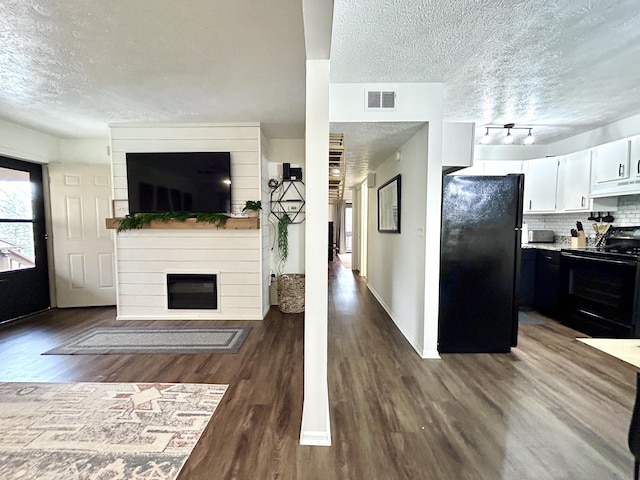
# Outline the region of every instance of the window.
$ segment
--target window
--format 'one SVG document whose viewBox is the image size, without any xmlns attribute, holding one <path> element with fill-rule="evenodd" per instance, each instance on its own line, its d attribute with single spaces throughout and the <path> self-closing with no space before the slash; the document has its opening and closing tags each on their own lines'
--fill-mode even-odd
<svg viewBox="0 0 640 480">
<path fill-rule="evenodd" d="M 0 167 L 0 272 L 25 269 L 35 267 L 34 222 L 32 195 L 33 191 L 29 172 Z"/>
</svg>

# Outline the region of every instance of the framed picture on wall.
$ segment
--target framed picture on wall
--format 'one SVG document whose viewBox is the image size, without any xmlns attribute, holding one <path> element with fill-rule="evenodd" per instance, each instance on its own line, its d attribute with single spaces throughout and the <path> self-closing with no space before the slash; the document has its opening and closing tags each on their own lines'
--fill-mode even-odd
<svg viewBox="0 0 640 480">
<path fill-rule="evenodd" d="M 128 200 L 113 199 L 112 202 L 113 216 L 116 218 L 122 218 L 129 214 L 129 207 Z"/>
<path fill-rule="evenodd" d="M 388 181 L 378 188 L 377 192 L 378 206 L 378 231 L 382 233 L 400 233 L 401 211 L 401 175 L 397 176 Z"/>
</svg>

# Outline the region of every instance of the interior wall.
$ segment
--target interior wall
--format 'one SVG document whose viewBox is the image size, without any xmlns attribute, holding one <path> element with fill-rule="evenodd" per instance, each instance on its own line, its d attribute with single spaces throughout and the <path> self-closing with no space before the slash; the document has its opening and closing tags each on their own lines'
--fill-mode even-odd
<svg viewBox="0 0 640 480">
<path fill-rule="evenodd" d="M 305 139 L 270 139 L 269 146 L 268 178 L 274 178 L 282 182 L 282 164 L 286 163 L 303 168 L 303 182 L 306 178 L 305 160 Z M 282 273 L 305 273 L 305 257 L 304 253 L 306 221 L 298 224 L 292 224 L 288 226 L 289 244 L 289 259 L 282 267 Z M 279 257 L 276 246 L 277 221 L 275 216 L 269 214 L 264 228 L 268 227 L 271 257 L 271 268 L 277 275 L 279 264 Z M 265 211 L 270 212 L 268 206 Z M 268 193 L 271 190 L 266 186 Z"/>
<path fill-rule="evenodd" d="M 117 318 L 125 320 L 169 319 L 188 320 L 198 319 L 223 320 L 262 320 L 265 306 L 262 230 L 202 229 L 142 229 L 116 234 L 117 282 Z M 228 151 L 231 155 L 232 197 L 232 210 L 241 209 L 247 200 L 261 199 L 261 149 L 264 143 L 258 123 L 252 124 L 224 124 L 111 126 L 114 199 L 127 199 L 126 152 L 155 152 Z M 166 273 L 186 273 L 219 274 L 219 289 L 220 301 L 218 310 L 168 310 L 166 296 Z"/>
<path fill-rule="evenodd" d="M 12 158 L 39 163 L 48 163 L 60 159 L 60 143 L 58 138 L 47 134 L 0 119 L 0 154 Z"/>
<path fill-rule="evenodd" d="M 60 139 L 60 162 L 69 163 L 98 164 L 110 164 L 110 139 L 106 138 L 104 139 Z"/>
<path fill-rule="evenodd" d="M 371 190 L 368 202 L 368 253 L 369 259 L 367 273 L 368 285 L 370 289 L 414 348 L 421 354 L 423 350 L 423 328 L 425 273 L 425 251 L 424 236 L 427 199 L 426 194 L 428 131 L 428 125 L 426 125 L 400 148 L 401 160 L 397 161 L 394 155 L 381 164 L 376 171 L 376 188 Z M 401 176 L 401 234 L 379 233 L 377 229 L 377 188 L 400 173 Z"/>
</svg>

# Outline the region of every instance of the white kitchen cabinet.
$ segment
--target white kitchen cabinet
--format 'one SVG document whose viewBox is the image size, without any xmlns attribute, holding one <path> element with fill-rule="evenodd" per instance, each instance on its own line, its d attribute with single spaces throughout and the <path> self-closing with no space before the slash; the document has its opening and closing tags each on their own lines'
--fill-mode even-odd
<svg viewBox="0 0 640 480">
<path fill-rule="evenodd" d="M 475 123 L 447 122 L 443 122 L 442 167 L 468 167 L 473 166 L 475 129 Z"/>
<path fill-rule="evenodd" d="M 562 212 L 578 212 L 605 211 L 613 211 L 617 209 L 617 197 L 600 198 L 594 199 L 589 197 L 591 186 L 591 151 L 585 150 L 560 157 L 558 171 L 557 211 Z"/>
<path fill-rule="evenodd" d="M 594 184 L 600 184 L 608 182 L 616 182 L 629 177 L 629 140 L 623 140 L 605 144 L 595 147 L 592 151 L 592 165 L 594 176 Z"/>
<path fill-rule="evenodd" d="M 630 177 L 636 179 L 640 178 L 640 136 L 632 138 L 630 145 Z"/>
<path fill-rule="evenodd" d="M 523 161 L 523 170 L 525 174 L 524 203 L 524 213 L 543 213 L 554 212 L 556 209 L 556 202 L 558 167 L 558 159 L 554 157 L 539 159 Z"/>
</svg>

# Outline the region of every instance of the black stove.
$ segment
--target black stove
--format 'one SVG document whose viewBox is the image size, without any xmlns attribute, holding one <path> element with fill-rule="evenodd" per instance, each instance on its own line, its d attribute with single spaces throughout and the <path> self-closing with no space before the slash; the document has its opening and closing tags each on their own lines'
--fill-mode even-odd
<svg viewBox="0 0 640 480">
<path fill-rule="evenodd" d="M 600 242 L 600 246 L 575 249 L 564 249 L 562 250 L 577 255 L 582 255 L 590 257 L 617 260 L 640 261 L 640 226 L 629 226 L 625 227 L 611 227 Z"/>
<path fill-rule="evenodd" d="M 611 227 L 599 242 L 600 246 L 596 247 L 575 249 L 562 249 L 561 254 L 561 268 L 564 280 L 564 294 L 562 302 L 563 319 L 572 327 L 594 337 L 629 338 L 640 338 L 640 226 L 630 226 L 628 227 Z"/>
</svg>

